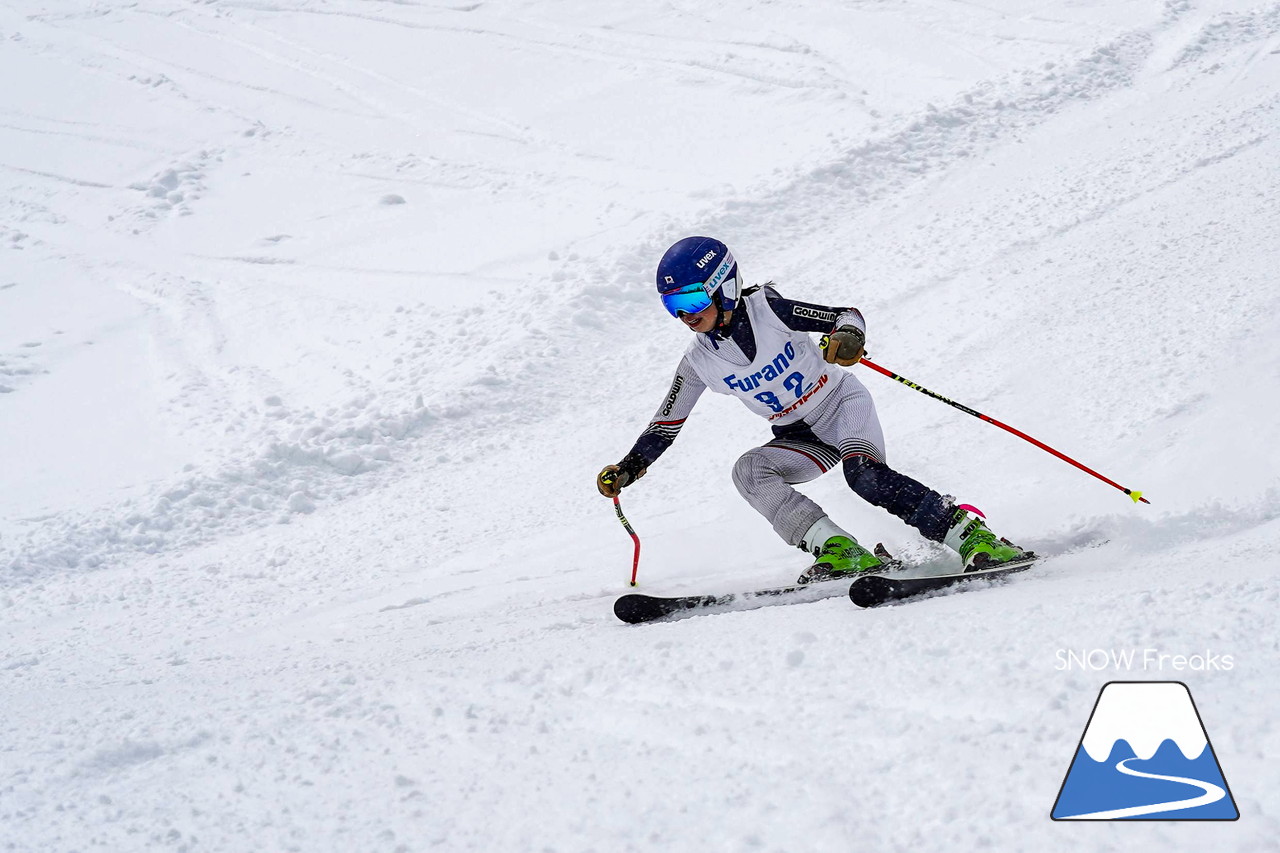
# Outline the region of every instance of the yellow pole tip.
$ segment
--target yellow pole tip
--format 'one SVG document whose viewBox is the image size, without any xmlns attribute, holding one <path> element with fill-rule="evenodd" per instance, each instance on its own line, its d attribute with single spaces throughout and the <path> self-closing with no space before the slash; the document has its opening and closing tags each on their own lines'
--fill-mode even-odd
<svg viewBox="0 0 1280 853">
<path fill-rule="evenodd" d="M 1141 491 L 1132 491 L 1129 493 L 1133 502 L 1137 503 L 1142 500 L 1143 494 Z"/>
</svg>

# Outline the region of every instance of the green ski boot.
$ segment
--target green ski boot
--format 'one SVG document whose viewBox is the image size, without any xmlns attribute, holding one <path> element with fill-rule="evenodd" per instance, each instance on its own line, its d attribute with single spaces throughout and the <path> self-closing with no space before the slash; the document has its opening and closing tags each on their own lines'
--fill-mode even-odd
<svg viewBox="0 0 1280 853">
<path fill-rule="evenodd" d="M 1028 557 L 1030 553 L 997 536 L 986 526 L 985 517 L 980 511 L 969 505 L 961 505 L 956 507 L 951 526 L 944 539 L 945 544 L 960 554 L 966 572 L 994 568 L 1002 564 Z"/>
<path fill-rule="evenodd" d="M 872 573 L 887 567 L 886 562 L 864 548 L 852 537 L 824 516 L 807 531 L 799 545 L 802 549 L 815 555 L 816 561 L 799 576 L 797 583 L 804 584 L 855 576 L 862 573 Z"/>
</svg>

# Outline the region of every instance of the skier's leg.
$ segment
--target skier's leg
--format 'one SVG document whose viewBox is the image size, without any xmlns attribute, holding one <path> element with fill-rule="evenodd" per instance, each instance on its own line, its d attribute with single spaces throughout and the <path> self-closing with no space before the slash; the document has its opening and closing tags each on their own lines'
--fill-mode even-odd
<svg viewBox="0 0 1280 853">
<path fill-rule="evenodd" d="M 986 526 L 982 513 L 968 505 L 955 506 L 954 500 L 891 468 L 885 463 L 882 432 L 869 394 L 853 374 L 842 374 L 840 387 L 815 421 L 813 428 L 816 437 L 839 448 L 844 474 L 851 489 L 868 502 L 885 509 L 919 531 L 925 538 L 945 544 L 960 554 L 967 568 L 998 564 L 1025 556 L 1022 550 L 998 538 Z"/>
<path fill-rule="evenodd" d="M 926 538 L 943 543 L 960 554 L 966 569 L 991 567 L 1027 556 L 1022 549 L 998 537 L 986 526 L 985 517 L 979 510 L 967 504 L 956 506 L 951 496 L 945 496 L 869 457 L 855 456 L 843 460 L 843 468 L 847 480 L 854 491 L 869 502 L 884 508 L 921 532 Z"/>
<path fill-rule="evenodd" d="M 813 480 L 839 462 L 835 449 L 814 440 L 808 441 L 791 438 L 778 438 L 766 445 L 747 451 L 735 464 L 733 478 L 740 493 L 753 507 L 768 519 L 780 537 L 817 557 L 816 561 L 798 580 L 802 583 L 827 579 L 843 573 L 874 570 L 882 567 L 882 561 L 860 546 L 854 538 L 836 525 L 816 503 L 794 489 L 792 485 Z"/>
<path fill-rule="evenodd" d="M 913 479 L 890 468 L 883 462 L 867 455 L 857 454 L 843 458 L 842 464 L 846 480 L 853 491 L 868 502 L 885 509 L 919 531 L 925 538 L 938 542 L 944 541 L 955 511 L 950 498 L 944 496 Z"/>
<path fill-rule="evenodd" d="M 846 480 L 853 491 L 869 503 L 883 508 L 918 530 L 928 539 L 942 543 L 951 520 L 950 499 L 887 466 L 885 459 L 883 434 L 870 393 L 852 373 L 842 373 L 838 390 L 828 401 L 812 426 L 819 440 L 835 445 L 839 450 Z"/>
<path fill-rule="evenodd" d="M 790 545 L 799 545 L 805 532 L 827 513 L 817 504 L 791 486 L 813 480 L 836 465 L 839 461 L 835 449 L 814 443 L 776 441 L 747 451 L 736 461 L 733 471 L 733 481 L 742 497 L 769 521 L 778 535 Z"/>
</svg>

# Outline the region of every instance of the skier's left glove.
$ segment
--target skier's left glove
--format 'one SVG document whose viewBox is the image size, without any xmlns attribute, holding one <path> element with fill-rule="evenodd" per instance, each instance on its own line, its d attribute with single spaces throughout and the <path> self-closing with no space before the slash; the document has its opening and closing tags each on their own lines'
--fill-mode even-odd
<svg viewBox="0 0 1280 853">
<path fill-rule="evenodd" d="M 843 366 L 850 366 L 859 362 L 864 355 L 865 333 L 856 327 L 845 325 L 820 339 L 820 346 L 825 361 Z"/>
<path fill-rule="evenodd" d="M 611 498 L 617 497 L 622 489 L 642 477 L 648 470 L 642 459 L 628 454 L 619 464 L 605 466 L 597 476 L 597 489 L 603 496 Z"/>
</svg>

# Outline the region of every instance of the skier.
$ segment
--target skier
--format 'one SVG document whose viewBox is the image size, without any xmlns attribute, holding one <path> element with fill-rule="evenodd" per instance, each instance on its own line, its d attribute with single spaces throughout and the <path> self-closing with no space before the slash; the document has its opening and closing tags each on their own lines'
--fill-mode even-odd
<svg viewBox="0 0 1280 853">
<path fill-rule="evenodd" d="M 644 432 L 620 462 L 604 467 L 596 479 L 599 492 L 610 499 L 641 476 L 674 441 L 704 389 L 731 395 L 771 423 L 773 439 L 744 453 L 735 464 L 732 478 L 740 494 L 769 521 L 781 539 L 817 557 L 798 579 L 806 583 L 889 569 L 888 557 L 870 552 L 839 526 L 812 500 L 791 487 L 809 481 L 840 464 L 849 487 L 863 499 L 890 512 L 933 541 L 942 542 L 960 554 L 966 571 L 991 567 L 1023 557 L 1023 550 L 995 536 L 975 507 L 961 505 L 886 465 L 882 430 L 869 392 L 852 373 L 834 368 L 856 365 L 864 354 L 866 321 L 857 309 L 816 305 L 782 298 L 771 282 L 742 290 L 740 272 L 731 251 L 719 240 L 695 235 L 676 242 L 664 253 L 656 272 L 657 291 L 669 313 L 697 334 L 680 361 L 671 388 Z M 825 332 L 818 347 L 809 334 Z"/>
</svg>

